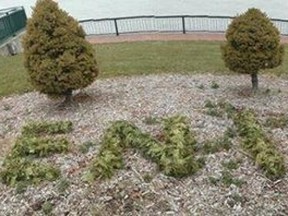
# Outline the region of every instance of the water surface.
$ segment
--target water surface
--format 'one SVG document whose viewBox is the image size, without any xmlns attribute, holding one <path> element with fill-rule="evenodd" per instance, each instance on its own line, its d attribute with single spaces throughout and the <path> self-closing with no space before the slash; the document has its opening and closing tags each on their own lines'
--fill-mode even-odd
<svg viewBox="0 0 288 216">
<path fill-rule="evenodd" d="M 58 0 L 60 7 L 64 9 L 77 19 L 96 18 L 121 17 L 126 16 L 149 15 L 224 15 L 233 16 L 246 10 L 251 7 L 259 8 L 272 18 L 288 19 L 288 0 L 200 0 L 202 1 L 196 0 L 81 0 Z M 28 16 L 31 16 L 31 7 L 35 4 L 36 0 L 0 0 L 0 8 L 19 6 L 24 6 Z"/>
</svg>

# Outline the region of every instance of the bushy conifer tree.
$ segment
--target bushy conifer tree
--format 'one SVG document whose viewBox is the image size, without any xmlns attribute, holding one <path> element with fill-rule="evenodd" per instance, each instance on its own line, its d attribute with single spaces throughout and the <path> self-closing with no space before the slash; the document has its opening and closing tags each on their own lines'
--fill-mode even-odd
<svg viewBox="0 0 288 216">
<path fill-rule="evenodd" d="M 85 32 L 76 20 L 67 13 L 59 8 L 57 3 L 52 0 L 38 0 L 31 16 L 27 23 L 26 33 L 23 39 L 24 54 L 25 66 L 29 74 L 32 83 L 36 90 L 49 96 L 54 97 L 62 96 L 66 98 L 65 102 L 71 102 L 72 98 L 72 91 L 78 89 L 84 88 L 94 81 L 98 74 L 98 69 L 93 48 L 85 39 Z"/>
<path fill-rule="evenodd" d="M 279 66 L 282 62 L 284 51 L 283 45 L 280 44 L 280 35 L 279 31 L 270 20 L 265 13 L 262 13 L 259 9 L 251 8 L 246 12 L 236 17 L 229 26 L 226 35 L 227 42 L 222 47 L 222 55 L 226 65 L 229 69 L 236 72 L 250 74 L 252 83 L 253 90 L 257 92 L 258 86 L 258 72 L 264 69 L 273 68 Z"/>
</svg>

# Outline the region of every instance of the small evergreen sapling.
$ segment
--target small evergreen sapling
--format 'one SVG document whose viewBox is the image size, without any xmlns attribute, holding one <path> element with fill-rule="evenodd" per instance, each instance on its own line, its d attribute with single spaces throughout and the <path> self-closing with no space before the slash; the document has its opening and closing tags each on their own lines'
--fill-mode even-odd
<svg viewBox="0 0 288 216">
<path fill-rule="evenodd" d="M 94 81 L 98 74 L 98 70 L 93 48 L 85 39 L 85 33 L 76 20 L 58 7 L 57 3 L 52 0 L 38 0 L 32 14 L 32 18 L 28 19 L 26 31 L 23 41 L 25 66 L 28 72 L 33 85 L 39 92 L 44 93 L 51 97 L 59 97 L 63 96 L 66 98 L 65 102 L 71 102 L 72 98 L 72 91 L 78 89 L 85 88 Z"/>
<path fill-rule="evenodd" d="M 255 8 L 252 8 L 243 14 L 236 17 L 229 26 L 226 35 L 227 42 L 222 47 L 222 55 L 226 65 L 231 70 L 240 73 L 245 73 L 251 75 L 252 84 L 254 92 L 258 90 L 258 73 L 260 70 L 272 68 L 279 66 L 282 63 L 284 51 L 284 47 L 280 43 L 280 35 L 279 30 L 275 27 L 266 14 Z"/>
</svg>

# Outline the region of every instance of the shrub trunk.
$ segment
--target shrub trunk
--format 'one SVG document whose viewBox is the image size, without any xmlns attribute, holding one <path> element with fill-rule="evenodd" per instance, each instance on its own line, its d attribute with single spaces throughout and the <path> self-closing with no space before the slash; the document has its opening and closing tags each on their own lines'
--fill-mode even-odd
<svg viewBox="0 0 288 216">
<path fill-rule="evenodd" d="M 258 77 L 257 73 L 253 73 L 251 74 L 252 88 L 253 92 L 257 92 L 258 90 Z"/>
<path fill-rule="evenodd" d="M 64 95 L 65 97 L 64 101 L 63 102 L 64 105 L 68 105 L 69 106 L 73 104 L 72 90 L 67 90 Z"/>
</svg>

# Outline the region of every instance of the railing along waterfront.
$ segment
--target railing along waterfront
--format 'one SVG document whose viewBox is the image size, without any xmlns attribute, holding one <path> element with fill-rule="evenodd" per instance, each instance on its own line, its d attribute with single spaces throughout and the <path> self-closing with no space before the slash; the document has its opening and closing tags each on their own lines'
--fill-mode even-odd
<svg viewBox="0 0 288 216">
<path fill-rule="evenodd" d="M 101 19 L 89 19 L 80 21 L 80 23 L 84 29 L 87 35 L 115 35 L 136 33 L 163 32 L 176 32 L 185 34 L 192 32 L 201 32 L 224 33 L 227 29 L 229 25 L 234 18 L 229 16 L 217 16 L 199 15 L 195 16 L 185 15 L 177 16 L 144 16 L 124 17 Z M 281 35 L 288 35 L 288 20 L 280 19 L 271 19 L 271 20 L 279 30 Z"/>
</svg>

